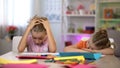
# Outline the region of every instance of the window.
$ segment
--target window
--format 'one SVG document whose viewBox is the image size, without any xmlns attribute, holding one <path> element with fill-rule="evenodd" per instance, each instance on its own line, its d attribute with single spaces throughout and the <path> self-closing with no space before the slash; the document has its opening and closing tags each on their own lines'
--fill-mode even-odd
<svg viewBox="0 0 120 68">
<path fill-rule="evenodd" d="M 0 0 L 0 24 L 1 26 L 4 18 L 4 9 L 3 11 L 4 7 L 4 0 Z"/>
<path fill-rule="evenodd" d="M 20 34 L 21 35 L 24 31 L 25 28 L 28 23 L 27 23 L 29 20 L 31 15 L 31 11 L 32 7 L 31 7 L 33 2 L 31 2 L 35 0 L 0 0 L 0 37 L 5 38 L 3 37 L 7 34 L 6 30 L 6 26 L 10 25 L 14 25 L 18 27 L 19 28 L 20 28 L 18 32 L 18 34 Z"/>
<path fill-rule="evenodd" d="M 31 5 L 31 0 L 5 0 L 8 2 L 6 4 L 7 8 L 6 6 L 7 10 L 6 8 L 7 12 L 6 14 L 7 14 L 8 25 L 13 25 L 22 26 L 26 26 L 27 25 L 27 21 L 29 20 L 31 13 L 31 7 L 32 3 Z M 23 3 L 24 1 L 24 5 Z"/>
<path fill-rule="evenodd" d="M 43 3 L 44 9 L 43 8 L 44 12 L 44 15 L 48 18 L 50 22 L 61 22 L 61 8 L 62 0 L 44 0 L 44 5 Z"/>
</svg>

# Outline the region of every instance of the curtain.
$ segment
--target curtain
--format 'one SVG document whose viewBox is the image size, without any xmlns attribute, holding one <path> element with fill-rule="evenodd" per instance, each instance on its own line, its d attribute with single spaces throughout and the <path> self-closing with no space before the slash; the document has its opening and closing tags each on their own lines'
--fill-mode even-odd
<svg viewBox="0 0 120 68">
<path fill-rule="evenodd" d="M 51 23 L 60 23 L 61 21 L 61 13 L 62 9 L 61 4 L 62 6 L 62 0 L 44 0 L 43 5 L 44 8 L 43 9 L 44 12 L 43 13 L 49 20 Z"/>
<path fill-rule="evenodd" d="M 6 25 L 5 16 L 6 16 L 5 13 L 5 6 L 4 2 L 6 2 L 4 0 L 0 0 L 0 37 L 1 37 L 5 34 L 4 30 L 5 31 L 4 29 Z"/>
<path fill-rule="evenodd" d="M 0 38 L 4 38 L 7 34 L 6 29 L 6 27 L 12 25 L 17 27 L 18 28 L 17 35 L 22 35 L 25 29 L 28 24 L 28 22 L 31 16 L 32 4 L 32 0 L 0 0 Z"/>
</svg>

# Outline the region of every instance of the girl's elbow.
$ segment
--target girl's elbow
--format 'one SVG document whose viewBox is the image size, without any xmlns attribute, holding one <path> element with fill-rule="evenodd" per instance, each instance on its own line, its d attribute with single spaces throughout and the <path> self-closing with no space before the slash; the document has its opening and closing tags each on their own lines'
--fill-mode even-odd
<svg viewBox="0 0 120 68">
<path fill-rule="evenodd" d="M 18 52 L 21 53 L 24 51 L 23 49 L 19 48 L 18 47 Z"/>
<path fill-rule="evenodd" d="M 56 48 L 52 49 L 48 52 L 55 53 L 56 52 Z"/>
<path fill-rule="evenodd" d="M 55 49 L 50 52 L 54 53 L 56 52 L 56 49 Z"/>
<path fill-rule="evenodd" d="M 64 52 L 67 52 L 68 48 L 66 46 L 64 49 Z"/>
<path fill-rule="evenodd" d="M 54 53 L 55 53 L 57 49 L 56 44 L 53 44 L 55 45 L 51 47 L 50 45 L 48 49 L 49 49 L 49 52 Z"/>
<path fill-rule="evenodd" d="M 71 46 L 68 46 L 64 48 L 64 52 L 69 52 L 71 48 Z"/>
</svg>

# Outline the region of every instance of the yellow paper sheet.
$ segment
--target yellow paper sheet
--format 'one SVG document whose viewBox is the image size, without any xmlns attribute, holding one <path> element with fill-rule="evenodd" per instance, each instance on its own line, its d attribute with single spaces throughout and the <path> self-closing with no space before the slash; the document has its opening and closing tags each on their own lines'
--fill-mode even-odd
<svg viewBox="0 0 120 68">
<path fill-rule="evenodd" d="M 15 60 L 17 61 L 13 60 L 9 60 L 2 58 L 0 58 L 0 64 L 10 64 L 14 63 L 12 64 L 23 63 L 29 63 L 27 64 L 32 63 L 37 63 L 37 59 L 24 60 Z"/>
</svg>

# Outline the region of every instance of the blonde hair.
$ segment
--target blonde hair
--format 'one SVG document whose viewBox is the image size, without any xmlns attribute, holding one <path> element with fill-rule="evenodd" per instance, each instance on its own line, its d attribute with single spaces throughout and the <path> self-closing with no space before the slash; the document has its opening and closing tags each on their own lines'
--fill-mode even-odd
<svg viewBox="0 0 120 68">
<path fill-rule="evenodd" d="M 37 22 L 41 24 L 39 24 L 35 25 L 31 30 L 31 31 L 38 32 L 42 32 L 46 31 L 46 30 L 43 24 L 39 21 Z M 47 18 L 45 17 L 34 16 L 32 19 L 36 18 L 40 20 L 47 20 Z"/>
<path fill-rule="evenodd" d="M 35 25 L 32 29 L 31 31 L 38 32 L 42 32 L 46 31 L 46 30 L 42 23 Z"/>
</svg>

